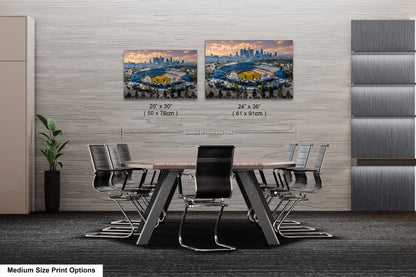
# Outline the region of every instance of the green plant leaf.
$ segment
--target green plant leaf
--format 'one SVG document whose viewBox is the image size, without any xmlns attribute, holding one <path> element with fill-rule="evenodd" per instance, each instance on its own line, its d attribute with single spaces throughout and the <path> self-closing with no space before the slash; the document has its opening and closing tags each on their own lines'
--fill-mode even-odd
<svg viewBox="0 0 416 277">
<path fill-rule="evenodd" d="M 46 128 L 48 128 L 47 119 L 41 115 L 38 114 L 37 116 L 39 120 L 43 123 Z"/>
<path fill-rule="evenodd" d="M 62 153 L 60 153 L 55 156 L 55 161 L 62 155 L 64 154 Z"/>
<path fill-rule="evenodd" d="M 65 141 L 62 141 L 59 143 L 63 142 L 63 144 L 59 147 L 58 145 L 57 148 L 58 148 L 57 153 L 59 153 L 69 142 L 69 140 Z"/>
<path fill-rule="evenodd" d="M 56 123 L 54 119 L 50 118 L 48 119 L 47 120 L 47 128 L 52 131 L 55 131 L 56 127 Z"/>
<path fill-rule="evenodd" d="M 51 148 L 51 144 L 47 141 L 43 139 L 41 139 L 44 144 L 49 148 L 47 149 Z"/>
<path fill-rule="evenodd" d="M 50 149 L 46 149 L 48 150 L 45 150 L 46 157 L 51 167 L 53 167 L 55 164 L 55 153 Z"/>
<path fill-rule="evenodd" d="M 62 169 L 63 165 L 61 162 L 58 162 L 59 165 Z"/>
<path fill-rule="evenodd" d="M 52 144 L 52 140 L 51 139 L 47 134 L 43 133 L 39 133 L 45 140 L 51 144 Z"/>
<path fill-rule="evenodd" d="M 66 140 L 61 140 L 63 141 L 59 141 L 56 145 L 55 147 L 58 149 L 65 141 Z"/>
<path fill-rule="evenodd" d="M 53 132 L 53 136 L 63 135 L 65 133 L 61 130 L 56 130 Z"/>
</svg>

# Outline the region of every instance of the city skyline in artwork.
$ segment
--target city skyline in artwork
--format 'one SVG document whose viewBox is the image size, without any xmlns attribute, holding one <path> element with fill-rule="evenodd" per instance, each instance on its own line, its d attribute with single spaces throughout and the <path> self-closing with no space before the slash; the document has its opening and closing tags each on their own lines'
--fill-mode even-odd
<svg viewBox="0 0 416 277">
<path fill-rule="evenodd" d="M 197 50 L 124 50 L 124 97 L 135 99 L 187 99 L 197 98 Z"/>
<path fill-rule="evenodd" d="M 206 41 L 205 53 L 205 92 L 206 98 L 217 99 L 293 99 L 293 40 L 216 40 L 214 41 Z"/>
</svg>

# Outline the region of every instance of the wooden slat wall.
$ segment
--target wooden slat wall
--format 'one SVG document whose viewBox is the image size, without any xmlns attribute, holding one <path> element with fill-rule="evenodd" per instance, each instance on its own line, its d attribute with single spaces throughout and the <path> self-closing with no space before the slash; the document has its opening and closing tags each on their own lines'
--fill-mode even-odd
<svg viewBox="0 0 416 277">
<path fill-rule="evenodd" d="M 129 142 L 134 158 L 167 155 L 193 155 L 199 143 L 231 143 L 237 145 L 237 155 L 283 158 L 288 142 L 315 143 L 310 159 L 314 159 L 319 143 L 330 143 L 323 169 L 324 190 L 297 208 L 317 210 L 350 210 L 350 23 L 351 19 L 407 19 L 415 16 L 416 4 L 413 0 L 391 2 L 387 0 L 319 1 L 228 1 L 181 1 L 121 0 L 117 1 L 87 0 L 45 0 L 39 1 L 15 0 L 0 2 L 1 14 L 29 14 L 36 20 L 36 112 L 54 118 L 71 141 L 63 157 L 61 210 L 111 210 L 113 205 L 100 199 L 90 186 L 92 170 L 86 146 L 90 143 Z M 204 96 L 204 41 L 211 39 L 294 39 L 294 101 L 205 101 Z M 122 90 L 123 53 L 124 49 L 197 49 L 199 53 L 198 101 L 159 101 L 163 103 L 172 103 L 181 116 L 173 119 L 144 119 L 143 112 L 152 101 L 124 101 Z M 235 119 L 230 115 L 239 103 L 260 103 L 262 110 L 267 112 L 267 117 L 254 120 Z M 40 143 L 38 139 L 36 163 L 36 210 L 43 210 L 43 171 L 47 166 L 39 151 Z M 184 131 L 228 131 L 234 134 L 221 136 L 185 136 Z M 237 188 L 231 201 L 230 211 L 245 208 Z M 182 209 L 183 204 L 176 200 L 170 208 Z M 125 136 L 119 138 L 121 125 Z M 42 129 L 38 121 L 37 128 Z"/>
</svg>

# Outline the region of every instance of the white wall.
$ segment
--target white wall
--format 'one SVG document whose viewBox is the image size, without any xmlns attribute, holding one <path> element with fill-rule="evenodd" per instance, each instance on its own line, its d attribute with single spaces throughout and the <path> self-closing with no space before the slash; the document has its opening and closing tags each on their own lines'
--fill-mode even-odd
<svg viewBox="0 0 416 277">
<path fill-rule="evenodd" d="M 350 19 L 408 19 L 416 16 L 416 1 L 359 0 L 349 1 L 177 1 L 124 0 L 116 1 L 90 0 L 68 1 L 45 0 L 41 1 L 19 0 L 8 1 L 0 0 L 0 13 L 4 15 L 25 14 L 32 16 L 36 22 L 36 112 L 55 119 L 71 141 L 63 157 L 61 210 L 112 210 L 112 204 L 101 201 L 90 185 L 92 169 L 86 147 L 88 143 L 128 142 L 135 158 L 195 154 L 196 146 L 203 143 L 231 143 L 237 145 L 237 155 L 282 158 L 289 142 L 315 143 L 311 156 L 312 162 L 320 143 L 330 144 L 323 170 L 324 189 L 299 208 L 318 210 L 350 210 Z M 225 101 L 205 101 L 204 96 L 204 41 L 211 39 L 294 39 L 294 100 Z M 144 119 L 143 112 L 151 101 L 124 101 L 122 89 L 123 53 L 124 49 L 197 49 L 199 53 L 199 99 L 195 101 L 158 101 L 162 103 L 172 103 L 181 116 L 173 119 Z M 250 120 L 235 119 L 230 115 L 239 103 L 259 103 L 267 114 L 266 118 Z M 37 140 L 36 210 L 43 210 L 43 171 L 48 167 L 38 151 L 41 143 Z M 231 131 L 235 134 L 220 137 L 192 136 L 182 134 L 191 130 Z M 245 209 L 237 188 L 230 209 Z M 171 209 L 182 209 L 181 202 L 175 201 Z M 124 128 L 124 138 L 120 139 L 120 127 Z M 42 128 L 38 121 L 38 131 Z"/>
</svg>

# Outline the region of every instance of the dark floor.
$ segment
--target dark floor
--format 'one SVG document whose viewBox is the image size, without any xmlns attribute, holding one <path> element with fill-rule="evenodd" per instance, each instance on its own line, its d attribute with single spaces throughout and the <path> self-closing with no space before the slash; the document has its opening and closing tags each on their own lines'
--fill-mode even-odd
<svg viewBox="0 0 416 277">
<path fill-rule="evenodd" d="M 165 223 L 160 226 L 153 235 L 150 246 L 144 247 L 135 246 L 136 238 L 122 240 L 85 238 L 83 234 L 106 226 L 109 220 L 119 218 L 119 213 L 105 212 L 67 212 L 54 214 L 38 213 L 25 216 L 17 215 L 0 215 L 0 264 L 23 263 L 65 264 L 69 263 L 104 264 L 104 276 L 282 276 L 416 276 L 416 213 L 364 213 L 342 212 L 294 212 L 292 218 L 331 233 L 336 237 L 329 239 L 305 239 L 301 240 L 281 239 L 281 246 L 268 247 L 258 226 L 249 222 L 243 213 L 231 212 L 225 213 L 220 229 L 220 237 L 223 242 L 236 246 L 237 251 L 222 253 L 197 253 L 181 248 L 177 241 L 177 232 L 180 220 L 180 213 L 170 213 Z M 184 238 L 187 242 L 193 242 L 205 247 L 211 239 L 210 232 L 215 220 L 215 216 L 211 217 L 212 221 L 203 220 L 206 214 L 194 213 L 185 227 Z"/>
</svg>

